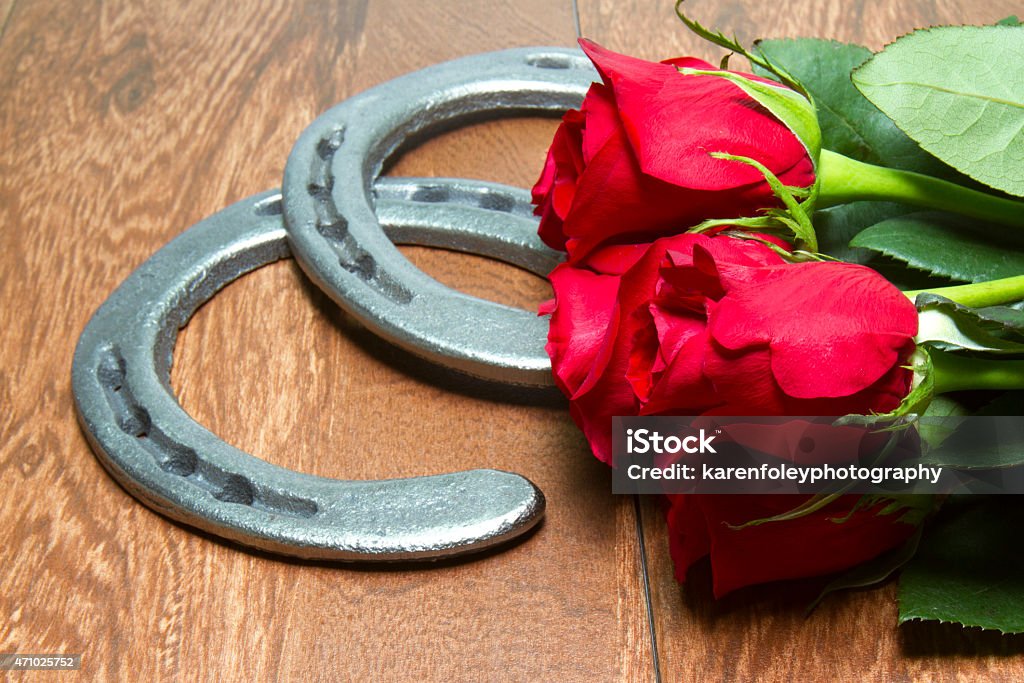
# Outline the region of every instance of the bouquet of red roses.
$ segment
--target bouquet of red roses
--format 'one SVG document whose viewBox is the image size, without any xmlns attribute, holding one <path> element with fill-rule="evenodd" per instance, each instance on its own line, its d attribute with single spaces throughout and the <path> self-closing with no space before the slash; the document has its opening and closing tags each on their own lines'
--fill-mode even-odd
<svg viewBox="0 0 1024 683">
<path fill-rule="evenodd" d="M 863 47 L 816 40 L 760 41 L 752 51 L 679 15 L 694 32 L 750 60 L 755 74 L 684 57 L 653 64 L 580 40 L 600 74 L 579 109 L 565 113 L 533 192 L 543 241 L 566 256 L 549 276 L 556 296 L 540 312 L 550 315 L 549 352 L 557 385 L 569 399 L 571 412 L 598 459 L 612 463 L 612 417 L 657 415 L 914 417 L 928 414 L 1019 413 L 1024 379 L 1024 127 L 1024 28 L 1013 18 L 988 27 L 946 27 L 910 33 L 873 55 Z M 943 500 L 926 496 L 786 495 L 668 495 L 667 516 L 677 577 L 682 582 L 692 563 L 710 554 L 716 596 L 750 584 L 844 572 L 833 585 L 865 585 L 904 567 L 900 619 L 929 618 L 1016 632 L 1024 631 L 1024 583 L 999 549 L 1000 539 L 1014 538 L 1021 510 L 995 500 L 952 506 L 961 514 L 935 514 Z M 973 594 L 969 565 L 989 562 L 995 576 L 1012 575 L 1012 586 Z M 1024 443 L 998 461 L 1000 468 L 1024 464 Z"/>
</svg>

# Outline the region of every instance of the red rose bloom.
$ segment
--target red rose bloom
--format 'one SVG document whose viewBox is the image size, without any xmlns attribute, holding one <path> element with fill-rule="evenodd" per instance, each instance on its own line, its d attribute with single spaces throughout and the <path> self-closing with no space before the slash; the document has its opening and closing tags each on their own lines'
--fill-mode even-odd
<svg viewBox="0 0 1024 683">
<path fill-rule="evenodd" d="M 685 234 L 659 239 L 651 245 L 609 246 L 591 254 L 583 265 L 561 264 L 550 274 L 556 297 L 542 309 L 552 314 L 548 347 L 557 384 L 570 399 L 570 410 L 599 460 L 611 462 L 611 418 L 617 415 L 835 415 L 892 411 L 909 391 L 912 373 L 905 367 L 916 345 L 917 309 L 902 293 L 874 271 L 863 266 L 832 262 L 790 263 L 766 245 L 753 240 Z M 841 525 L 831 520 L 848 513 L 856 497 L 841 499 L 817 513 L 791 521 L 770 523 L 738 531 L 728 526 L 785 512 L 803 502 L 796 496 L 675 496 L 669 516 L 672 550 L 680 579 L 691 562 L 711 552 L 717 595 L 746 584 L 832 572 L 865 561 L 905 539 L 914 529 L 895 514 L 880 516 L 874 510 L 859 510 Z"/>
<path fill-rule="evenodd" d="M 557 384 L 570 399 L 571 411 L 599 460 L 611 460 L 611 417 L 618 415 L 835 415 L 889 411 L 908 393 L 912 374 L 905 366 L 916 345 L 917 313 L 913 303 L 873 270 L 859 265 L 831 262 L 789 263 L 770 248 L 753 240 L 685 234 L 660 239 L 652 244 L 608 247 L 592 255 L 582 267 L 562 263 L 550 275 L 556 298 L 542 309 L 552 314 L 548 347 Z"/>
<path fill-rule="evenodd" d="M 688 57 L 653 63 L 614 53 L 584 39 L 579 43 L 596 66 L 604 82 L 592 85 L 580 109 L 567 111 L 551 145 L 543 171 L 532 192 L 541 219 L 540 236 L 550 247 L 568 251 L 570 262 L 578 262 L 602 244 L 649 241 L 661 235 L 678 232 L 706 220 L 752 216 L 779 203 L 759 171 L 745 164 L 711 157 L 715 151 L 759 160 L 787 186 L 808 187 L 815 182 L 814 165 L 803 143 L 786 126 L 735 84 L 714 76 L 679 73 L 677 66 L 713 70 L 712 65 Z"/>
<path fill-rule="evenodd" d="M 801 517 L 743 528 L 734 528 L 742 523 L 788 512 L 806 500 L 798 496 L 775 495 L 670 495 L 667 516 L 670 553 L 675 566 L 675 578 L 682 583 L 690 566 L 707 554 L 711 557 L 714 595 L 720 597 L 739 588 L 760 583 L 824 575 L 844 570 L 873 558 L 905 541 L 915 530 L 915 519 L 903 520 L 906 509 L 882 514 L 878 506 L 864 507 L 850 514 L 860 497 L 853 495 L 843 496 L 821 509 Z"/>
</svg>

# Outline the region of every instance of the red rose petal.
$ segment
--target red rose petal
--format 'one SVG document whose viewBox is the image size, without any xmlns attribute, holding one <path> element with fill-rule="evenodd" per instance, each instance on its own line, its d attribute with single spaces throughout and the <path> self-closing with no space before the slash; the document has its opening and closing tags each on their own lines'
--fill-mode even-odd
<svg viewBox="0 0 1024 683">
<path fill-rule="evenodd" d="M 697 561 L 708 554 L 710 550 L 710 538 L 707 531 L 708 523 L 699 504 L 699 497 L 686 495 L 672 495 L 667 497 L 669 504 L 666 517 L 669 533 L 669 551 L 674 564 L 676 579 L 681 583 L 685 582 L 687 570 Z"/>
<path fill-rule="evenodd" d="M 707 329 L 701 329 L 686 339 L 676 354 L 672 357 L 663 371 L 655 375 L 656 381 L 646 401 L 641 406 L 640 414 L 645 415 L 667 414 L 688 415 L 696 415 L 703 414 L 715 407 L 721 401 L 703 372 L 704 360 L 704 351 L 707 341 Z"/>
<path fill-rule="evenodd" d="M 906 297 L 874 271 L 862 266 L 840 263 L 803 263 L 763 269 L 757 283 L 737 284 L 729 289 L 708 321 L 713 339 L 728 349 L 739 350 L 766 344 L 771 350 L 771 369 L 778 386 L 789 396 L 806 399 L 849 396 L 869 387 L 905 358 L 900 359 L 917 330 L 917 310 Z"/>
<path fill-rule="evenodd" d="M 687 496 L 692 504 L 699 505 L 708 521 L 707 530 L 709 537 L 715 596 L 720 597 L 741 587 L 774 581 L 823 575 L 843 570 L 871 559 L 903 542 L 915 531 L 915 525 L 899 522 L 896 515 L 878 515 L 878 508 L 861 509 L 840 524 L 834 520 L 846 517 L 860 496 L 845 496 L 817 511 L 799 518 L 736 530 L 735 525 L 787 512 L 803 502 L 805 498 L 784 495 L 724 496 Z M 684 548 L 679 552 L 684 558 L 693 553 Z"/>
<path fill-rule="evenodd" d="M 673 249 L 684 252 L 692 248 L 692 244 L 709 238 L 697 235 L 684 234 L 660 239 L 644 252 L 643 257 L 627 270 L 621 279 L 614 314 L 609 321 L 607 333 L 586 378 L 576 391 L 569 395 L 571 414 L 584 433 L 596 457 L 604 462 L 610 463 L 612 458 L 611 435 L 611 418 L 618 415 L 634 415 L 638 413 L 638 403 L 627 377 L 630 363 L 630 345 L 623 340 L 633 341 L 640 329 L 640 321 L 634 314 L 652 294 L 658 278 L 659 267 L 667 250 Z"/>
<path fill-rule="evenodd" d="M 584 165 L 580 148 L 583 123 L 583 113 L 571 109 L 563 115 L 562 123 L 556 131 L 540 177 L 532 190 L 532 199 L 536 206 L 534 212 L 542 217 L 538 232 L 541 238 L 549 247 L 565 250 L 565 236 L 563 230 L 563 221 L 570 211 L 576 190 L 577 181 Z"/>
<path fill-rule="evenodd" d="M 709 413 L 730 416 L 786 415 L 803 416 L 834 416 L 888 411 L 896 408 L 909 390 L 912 373 L 897 363 L 874 384 L 852 395 L 833 398 L 794 398 L 780 388 L 773 373 L 772 354 L 767 346 L 749 347 L 740 351 L 732 351 L 713 341 L 706 350 L 704 370 L 722 404 Z M 911 340 L 898 357 L 908 358 L 914 346 Z"/>
<path fill-rule="evenodd" d="M 563 392 L 569 395 L 575 393 L 591 370 L 606 335 L 613 312 L 620 278 L 560 264 L 549 276 L 556 295 L 554 302 L 543 307 L 542 312 L 552 313 L 546 350 L 552 359 L 555 378 Z"/>
<path fill-rule="evenodd" d="M 615 133 L 619 126 L 613 94 L 610 88 L 600 83 L 593 83 L 587 93 L 581 106 L 581 111 L 584 117 L 584 125 L 581 146 L 583 164 L 589 164 L 592 159 Z"/>
<path fill-rule="evenodd" d="M 733 83 L 713 76 L 682 75 L 674 65 L 648 62 L 615 53 L 589 41 L 581 40 L 580 45 L 595 64 L 605 81 L 612 87 L 619 116 L 643 172 L 672 184 L 697 190 L 716 191 L 751 185 L 760 186 L 767 201 L 772 195 L 759 171 L 747 165 L 711 157 L 710 152 L 723 152 L 758 159 L 788 185 L 810 186 L 814 181 L 812 164 L 800 162 L 807 159 L 807 150 L 788 128 Z M 706 64 L 695 64 L 702 68 L 714 68 Z"/>
</svg>

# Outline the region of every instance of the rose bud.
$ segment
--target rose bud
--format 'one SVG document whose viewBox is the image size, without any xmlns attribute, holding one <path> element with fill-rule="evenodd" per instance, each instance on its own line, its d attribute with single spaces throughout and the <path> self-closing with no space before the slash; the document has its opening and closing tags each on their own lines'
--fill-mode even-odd
<svg viewBox="0 0 1024 683">
<path fill-rule="evenodd" d="M 861 497 L 853 495 L 843 496 L 819 509 L 783 520 L 744 526 L 750 522 L 790 512 L 807 498 L 791 495 L 671 495 L 666 516 L 669 530 L 669 548 L 678 581 L 684 584 L 688 568 L 705 556 L 710 555 L 714 596 L 718 597 L 749 585 L 832 574 L 868 561 L 906 541 L 931 509 L 932 499 L 928 496 L 904 497 L 898 504 L 891 501 L 871 501 L 865 506 Z"/>
<path fill-rule="evenodd" d="M 606 247 L 588 258 L 600 272 L 563 262 L 550 275 L 556 298 L 541 309 L 551 314 L 548 346 L 556 382 L 569 399 L 571 411 L 599 460 L 611 462 L 611 417 L 618 415 L 834 415 L 884 413 L 896 408 L 909 391 L 913 373 L 906 366 L 915 348 L 918 314 L 910 300 L 875 271 L 860 265 L 835 262 L 791 263 L 761 241 L 730 237 L 683 234 L 659 239 L 650 245 Z"/>
<path fill-rule="evenodd" d="M 914 304 L 869 267 L 837 262 L 791 262 L 762 240 L 686 234 L 661 238 L 649 245 L 603 247 L 586 259 L 595 269 L 563 263 L 550 274 L 556 297 L 543 308 L 552 315 L 547 348 L 557 383 L 570 400 L 570 411 L 599 460 L 611 463 L 611 418 L 618 415 L 831 416 L 888 412 L 896 408 L 911 389 L 912 372 L 908 367 L 919 322 Z M 850 513 L 859 498 L 848 495 L 809 515 L 738 529 L 734 526 L 786 512 L 806 501 L 805 496 L 685 496 L 673 496 L 669 517 L 672 551 L 680 580 L 691 563 L 711 552 L 716 595 L 753 583 L 823 574 L 850 567 L 897 545 L 914 532 L 918 516 L 866 507 Z"/>
<path fill-rule="evenodd" d="M 820 150 L 820 135 L 813 105 L 801 95 L 774 82 L 734 72 L 718 70 L 697 59 L 682 58 L 653 63 L 614 53 L 584 39 L 579 43 L 596 66 L 604 82 L 593 84 L 579 109 L 567 112 L 553 139 L 542 174 L 533 189 L 535 212 L 541 216 L 540 235 L 549 246 L 568 252 L 569 262 L 578 262 L 603 244 L 649 242 L 657 237 L 680 232 L 708 221 L 760 216 L 765 210 L 784 207 L 766 179 L 765 169 L 789 188 L 811 188 L 815 182 L 815 167 Z"/>
</svg>

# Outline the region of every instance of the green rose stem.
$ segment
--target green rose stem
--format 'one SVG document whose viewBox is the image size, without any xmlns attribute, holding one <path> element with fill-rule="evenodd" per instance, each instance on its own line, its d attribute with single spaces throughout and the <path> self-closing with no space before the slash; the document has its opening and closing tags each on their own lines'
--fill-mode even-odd
<svg viewBox="0 0 1024 683">
<path fill-rule="evenodd" d="M 815 207 L 822 208 L 855 201 L 865 200 L 898 202 L 925 208 L 946 211 L 977 219 L 1014 227 L 1024 228 L 1024 203 L 992 195 L 923 174 L 877 166 L 854 160 L 834 152 L 822 149 L 817 170 L 820 180 L 818 197 Z"/>
<path fill-rule="evenodd" d="M 1020 275 L 1002 279 L 970 284 L 903 292 L 913 301 L 920 293 L 930 293 L 944 297 L 962 305 L 975 308 L 988 306 L 992 306 L 1024 300 L 1024 275 Z"/>
<path fill-rule="evenodd" d="M 965 390 L 1005 390 L 1024 389 L 1024 360 L 995 360 L 963 356 L 931 349 L 929 353 L 933 364 L 936 393 L 941 393 Z"/>
</svg>

